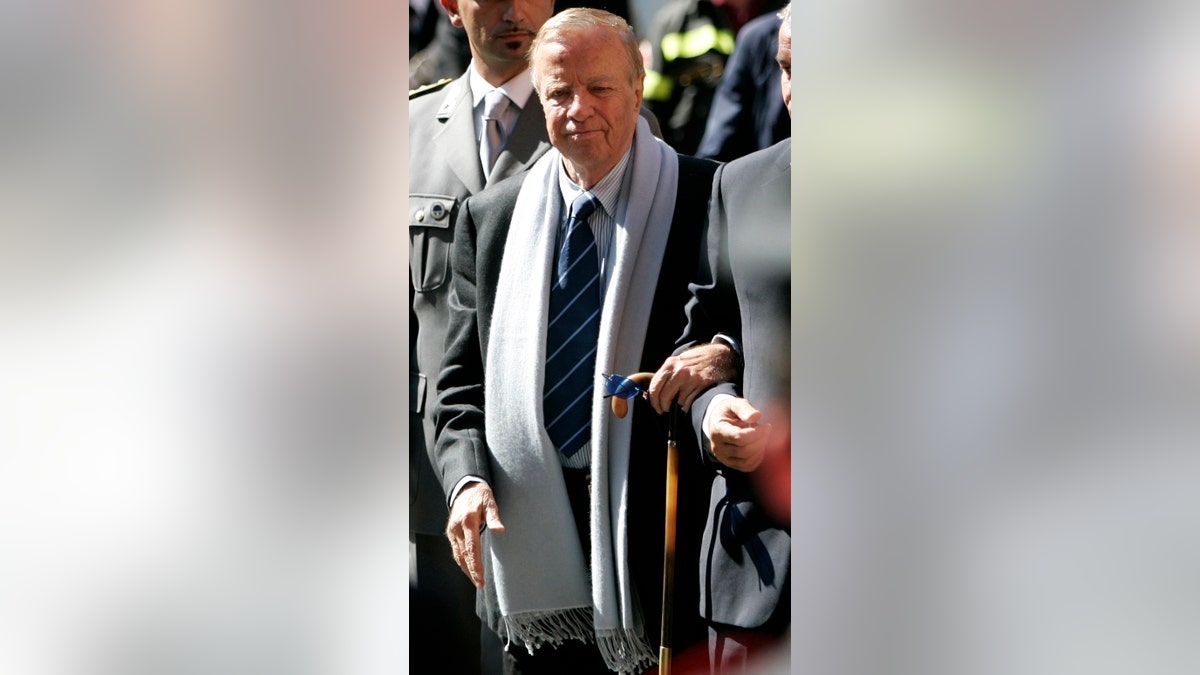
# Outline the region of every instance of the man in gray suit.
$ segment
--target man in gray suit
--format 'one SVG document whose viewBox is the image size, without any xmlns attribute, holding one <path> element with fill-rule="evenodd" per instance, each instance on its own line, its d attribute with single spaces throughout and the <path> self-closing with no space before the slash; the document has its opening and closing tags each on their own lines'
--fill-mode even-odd
<svg viewBox="0 0 1200 675">
<path fill-rule="evenodd" d="M 472 59 L 465 75 L 410 92 L 409 185 L 410 266 L 410 536 L 413 552 L 413 619 L 410 638 L 414 654 L 435 653 L 444 672 L 478 673 L 480 625 L 474 611 L 475 592 L 454 563 L 444 531 L 448 512 L 439 479 L 429 463 L 428 452 L 434 445 L 432 409 L 448 319 L 449 270 L 454 226 L 463 200 L 495 182 L 524 170 L 549 149 L 544 115 L 529 78 L 526 54 L 535 33 L 553 12 L 553 0 L 511 0 L 483 3 L 440 0 L 454 26 L 468 35 Z M 488 106 L 489 99 L 499 101 L 498 110 Z"/>
<path fill-rule="evenodd" d="M 712 467 L 713 478 L 700 562 L 700 612 L 710 627 L 709 652 L 715 672 L 740 672 L 758 653 L 784 633 L 790 621 L 790 532 L 787 523 L 787 487 L 782 498 L 764 490 L 764 474 L 778 474 L 774 452 L 786 456 L 790 433 L 787 413 L 790 329 L 790 138 L 719 167 L 715 175 L 707 232 L 708 259 L 692 289 L 680 353 L 666 360 L 649 387 L 655 409 L 665 410 L 675 398 L 689 408 L 704 460 Z M 784 103 L 790 113 L 791 28 L 790 5 L 782 11 L 777 55 Z M 701 369 L 720 370 L 729 362 L 733 350 L 741 374 L 696 396 L 697 388 L 689 378 Z"/>
</svg>

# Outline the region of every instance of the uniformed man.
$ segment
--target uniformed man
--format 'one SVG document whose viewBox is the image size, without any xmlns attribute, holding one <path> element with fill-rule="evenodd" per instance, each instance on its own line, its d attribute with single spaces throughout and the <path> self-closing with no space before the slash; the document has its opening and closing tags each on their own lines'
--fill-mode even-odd
<svg viewBox="0 0 1200 675">
<path fill-rule="evenodd" d="M 449 270 L 454 224 L 463 201 L 489 184 L 524 170 L 549 148 L 544 115 L 528 74 L 526 52 L 537 30 L 553 14 L 553 0 L 440 0 L 452 24 L 468 36 L 472 58 L 466 74 L 410 92 L 409 186 L 410 278 L 410 539 L 413 551 L 413 597 L 410 639 L 413 664 L 436 662 L 440 672 L 477 673 L 480 668 L 480 624 L 475 614 L 475 590 L 453 560 L 444 531 L 448 512 L 443 491 L 426 453 L 435 445 L 431 411 L 448 318 Z"/>
</svg>

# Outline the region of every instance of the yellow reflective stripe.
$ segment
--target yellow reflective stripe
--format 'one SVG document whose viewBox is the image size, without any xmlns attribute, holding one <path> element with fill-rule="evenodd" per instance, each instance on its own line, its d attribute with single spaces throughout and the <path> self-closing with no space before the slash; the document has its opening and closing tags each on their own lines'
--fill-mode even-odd
<svg viewBox="0 0 1200 675">
<path fill-rule="evenodd" d="M 682 58 L 694 58 L 710 51 L 715 51 L 727 55 L 731 54 L 734 48 L 735 37 L 732 31 L 725 29 L 718 29 L 710 24 L 682 33 L 673 33 L 665 35 L 661 42 L 661 48 L 665 61 L 669 62 Z"/>
<path fill-rule="evenodd" d="M 647 69 L 643 83 L 643 98 L 647 100 L 658 101 L 665 101 L 669 99 L 673 90 L 673 82 L 657 72 Z"/>
</svg>

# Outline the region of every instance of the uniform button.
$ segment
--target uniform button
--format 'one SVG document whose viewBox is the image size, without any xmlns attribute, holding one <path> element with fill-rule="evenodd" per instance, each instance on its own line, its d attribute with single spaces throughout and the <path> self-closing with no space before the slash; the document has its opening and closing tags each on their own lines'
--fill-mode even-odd
<svg viewBox="0 0 1200 675">
<path fill-rule="evenodd" d="M 430 215 L 437 220 L 441 220 L 445 218 L 447 214 L 447 211 L 443 204 L 436 202 L 430 207 Z"/>
<path fill-rule="evenodd" d="M 425 213 L 423 209 L 419 209 L 415 212 L 414 217 L 417 222 L 423 222 L 425 217 Z"/>
</svg>

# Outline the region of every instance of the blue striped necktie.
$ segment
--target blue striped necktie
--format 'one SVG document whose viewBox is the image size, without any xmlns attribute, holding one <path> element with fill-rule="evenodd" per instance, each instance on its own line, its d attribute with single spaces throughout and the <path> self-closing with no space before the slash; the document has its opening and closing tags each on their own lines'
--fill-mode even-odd
<svg viewBox="0 0 1200 675">
<path fill-rule="evenodd" d="M 590 192 L 583 192 L 571 205 L 566 225 L 559 233 L 557 253 L 549 299 L 543 408 L 546 429 L 556 449 L 566 457 L 573 456 L 590 438 L 592 393 L 595 385 L 594 373 L 600 321 L 600 273 L 595 238 L 586 220 L 600 204 Z"/>
</svg>

